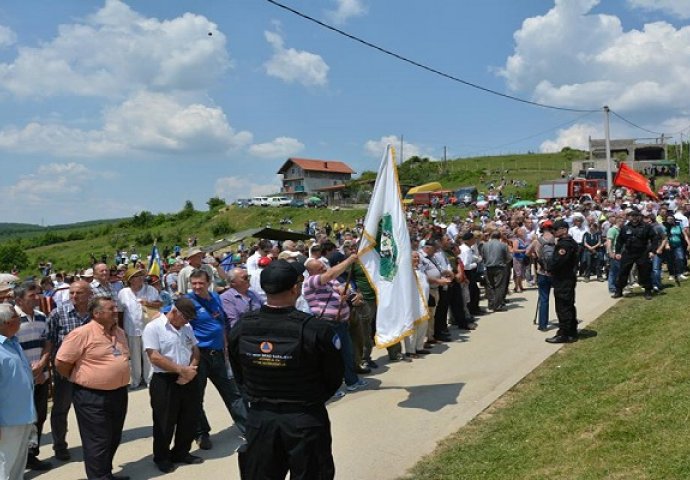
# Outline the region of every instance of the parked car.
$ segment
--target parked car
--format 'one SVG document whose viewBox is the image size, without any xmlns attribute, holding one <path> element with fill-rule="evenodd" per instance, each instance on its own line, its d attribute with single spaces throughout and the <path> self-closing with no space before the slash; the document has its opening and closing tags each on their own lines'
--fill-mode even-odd
<svg viewBox="0 0 690 480">
<path fill-rule="evenodd" d="M 269 206 L 269 197 L 253 197 L 250 201 L 250 205 L 255 206 Z"/>
<path fill-rule="evenodd" d="M 290 206 L 296 208 L 301 208 L 305 207 L 305 203 L 304 200 L 295 198 L 293 198 L 290 202 Z"/>
<path fill-rule="evenodd" d="M 246 207 L 250 205 L 250 199 L 238 199 L 235 201 L 235 205 L 239 207 Z"/>
<path fill-rule="evenodd" d="M 305 201 L 305 205 L 308 207 L 317 208 L 326 208 L 327 206 L 326 202 L 317 197 L 310 197 Z"/>
<path fill-rule="evenodd" d="M 462 187 L 456 190 L 455 195 L 457 203 L 461 203 L 465 205 L 469 205 L 478 200 L 478 190 L 473 186 L 468 186 L 466 187 Z"/>
<path fill-rule="evenodd" d="M 269 206 L 276 207 L 278 207 L 289 206 L 291 202 L 289 198 L 287 197 L 280 196 L 278 197 L 270 197 L 268 198 L 269 202 Z"/>
</svg>

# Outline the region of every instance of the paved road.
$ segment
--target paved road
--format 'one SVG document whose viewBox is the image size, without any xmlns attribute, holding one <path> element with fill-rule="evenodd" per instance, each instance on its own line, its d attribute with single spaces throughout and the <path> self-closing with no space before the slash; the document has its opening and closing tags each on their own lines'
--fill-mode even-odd
<svg viewBox="0 0 690 480">
<path fill-rule="evenodd" d="M 554 332 L 538 332 L 532 322 L 535 310 L 536 290 L 529 290 L 521 294 L 512 294 L 508 312 L 487 315 L 481 318 L 479 328 L 467 336 L 453 329 L 454 342 L 435 347 L 433 354 L 410 363 L 387 364 L 385 351 L 378 351 L 380 367 L 369 379 L 367 390 L 350 394 L 328 406 L 333 428 L 333 446 L 338 480 L 395 479 L 402 475 L 423 456 L 433 451 L 438 441 L 459 429 L 492 403 L 559 348 L 543 341 Z M 135 480 L 163 477 L 167 479 L 208 478 L 215 474 L 224 479 L 239 479 L 235 449 L 239 442 L 238 433 L 213 387 L 208 384 L 206 409 L 212 429 L 213 450 L 194 452 L 207 459 L 203 465 L 180 466 L 174 473 L 162 475 L 152 463 L 151 421 L 148 391 L 142 390 L 131 393 L 123 440 L 115 458 L 115 471 L 130 475 Z M 578 283 L 577 294 L 578 317 L 583 321 L 581 327 L 591 322 L 616 302 L 608 296 L 605 282 Z M 85 479 L 74 413 L 70 415 L 68 440 L 74 460 L 69 463 L 54 462 L 57 468 L 41 475 L 29 472 L 26 477 L 53 480 Z M 41 459 L 52 455 L 49 434 L 41 453 Z M 551 318 L 555 319 L 552 306 Z"/>
</svg>

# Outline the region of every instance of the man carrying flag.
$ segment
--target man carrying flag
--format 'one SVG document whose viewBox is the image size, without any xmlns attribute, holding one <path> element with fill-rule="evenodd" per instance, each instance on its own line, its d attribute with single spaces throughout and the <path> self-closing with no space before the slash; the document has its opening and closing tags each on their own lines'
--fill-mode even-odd
<svg viewBox="0 0 690 480">
<path fill-rule="evenodd" d="M 388 144 L 381 163 L 366 217 L 358 254 L 359 260 L 376 294 L 377 299 L 376 344 L 380 347 L 392 346 L 413 333 L 413 327 L 416 323 L 425 321 L 428 317 L 427 308 L 412 265 L 410 238 L 403 209 L 393 147 Z"/>
</svg>

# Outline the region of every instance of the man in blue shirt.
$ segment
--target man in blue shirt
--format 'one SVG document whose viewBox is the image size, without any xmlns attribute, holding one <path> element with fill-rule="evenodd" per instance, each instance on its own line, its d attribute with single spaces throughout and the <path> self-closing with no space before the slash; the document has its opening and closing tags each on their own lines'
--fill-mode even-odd
<svg viewBox="0 0 690 480">
<path fill-rule="evenodd" d="M 2 374 L 0 378 L 0 478 L 11 480 L 22 480 L 28 452 L 28 441 L 36 416 L 33 398 L 33 377 L 30 365 L 22 350 L 16 335 L 20 326 L 20 319 L 13 307 L 8 304 L 0 304 L 0 370 Z"/>
<path fill-rule="evenodd" d="M 186 295 L 195 304 L 196 318 L 189 321 L 198 342 L 200 357 L 197 373 L 201 399 L 197 435 L 197 443 L 201 449 L 207 450 L 213 448 L 209 437 L 210 427 L 203 408 L 203 399 L 206 386 L 209 378 L 217 389 L 234 421 L 242 434 L 244 434 L 247 415 L 246 405 L 234 380 L 228 373 L 226 339 L 226 316 L 222 307 L 222 302 L 218 294 L 209 292 L 210 277 L 205 270 L 194 269 L 189 276 L 189 281 L 192 292 Z"/>
</svg>

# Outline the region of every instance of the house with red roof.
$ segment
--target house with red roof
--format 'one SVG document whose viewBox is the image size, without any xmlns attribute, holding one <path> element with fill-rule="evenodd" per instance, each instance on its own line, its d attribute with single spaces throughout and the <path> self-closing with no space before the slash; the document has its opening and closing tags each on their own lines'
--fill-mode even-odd
<svg viewBox="0 0 690 480">
<path fill-rule="evenodd" d="M 346 164 L 341 161 L 298 158 L 288 158 L 277 173 L 283 175 L 281 193 L 287 196 L 303 199 L 313 194 L 326 193 L 331 200 L 338 196 L 337 192 L 344 190 L 346 182 L 350 180 L 354 171 Z"/>
</svg>

